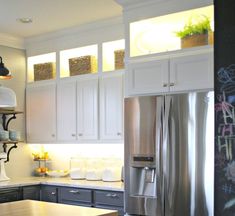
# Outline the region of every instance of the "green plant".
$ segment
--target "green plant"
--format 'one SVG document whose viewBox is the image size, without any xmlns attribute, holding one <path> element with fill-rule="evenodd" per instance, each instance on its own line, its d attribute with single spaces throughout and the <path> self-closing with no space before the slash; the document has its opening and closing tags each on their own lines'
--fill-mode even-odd
<svg viewBox="0 0 235 216">
<path fill-rule="evenodd" d="M 184 38 L 192 35 L 199 34 L 205 34 L 211 31 L 210 23 L 210 19 L 206 16 L 202 16 L 202 18 L 195 23 L 192 22 L 192 20 L 189 20 L 187 24 L 185 24 L 184 28 L 182 30 L 178 31 L 175 32 L 177 37 Z"/>
</svg>

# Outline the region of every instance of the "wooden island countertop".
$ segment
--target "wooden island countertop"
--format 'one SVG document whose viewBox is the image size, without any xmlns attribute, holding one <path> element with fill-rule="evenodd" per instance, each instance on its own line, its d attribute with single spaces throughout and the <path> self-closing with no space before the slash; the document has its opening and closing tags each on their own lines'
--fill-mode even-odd
<svg viewBox="0 0 235 216">
<path fill-rule="evenodd" d="M 26 200 L 21 200 L 23 201 L 19 201 L 4 203 L 0 204 L 0 216 L 118 216 L 118 212 L 114 210 L 108 210 L 89 207 L 85 207 L 69 205 L 54 203 L 44 202 L 40 201 Z"/>
</svg>

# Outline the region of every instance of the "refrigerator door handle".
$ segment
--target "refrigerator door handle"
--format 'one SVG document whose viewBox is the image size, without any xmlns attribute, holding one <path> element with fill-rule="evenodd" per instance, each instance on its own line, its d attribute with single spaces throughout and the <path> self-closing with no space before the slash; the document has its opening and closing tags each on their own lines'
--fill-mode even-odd
<svg viewBox="0 0 235 216">
<path fill-rule="evenodd" d="M 164 193 L 164 181 L 163 168 L 164 164 L 163 157 L 163 131 L 164 105 L 164 97 L 161 97 L 161 99 L 158 98 L 156 118 L 156 122 L 159 122 L 159 124 L 157 124 L 156 131 L 156 159 L 157 159 L 156 163 L 157 185 L 157 196 L 158 198 L 157 211 L 156 215 L 162 216 L 166 215 L 164 213 L 164 202 L 165 198 Z"/>
<path fill-rule="evenodd" d="M 175 188 L 174 179 L 174 171 L 175 173 L 174 167 L 171 166 L 175 163 L 171 161 L 173 158 L 173 152 L 172 145 L 171 141 L 172 141 L 170 125 L 172 128 L 172 123 L 171 116 L 170 111 L 171 113 L 172 100 L 172 96 L 166 96 L 165 99 L 164 121 L 163 134 L 163 166 L 164 180 L 164 184 L 165 204 L 164 202 L 165 210 L 165 214 L 167 215 L 171 215 L 172 208 L 174 200 L 173 201 L 174 186 Z"/>
</svg>

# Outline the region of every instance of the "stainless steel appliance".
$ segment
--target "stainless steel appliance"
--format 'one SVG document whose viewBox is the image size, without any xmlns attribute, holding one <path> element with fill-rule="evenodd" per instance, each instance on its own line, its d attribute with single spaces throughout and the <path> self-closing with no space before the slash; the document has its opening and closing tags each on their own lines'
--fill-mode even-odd
<svg viewBox="0 0 235 216">
<path fill-rule="evenodd" d="M 213 177 L 214 149 L 214 99 L 213 92 L 191 92 L 174 95 L 156 96 L 145 96 L 129 98 L 125 98 L 125 181 L 125 210 L 128 215 L 174 216 L 213 216 L 213 189 L 214 181 Z"/>
</svg>

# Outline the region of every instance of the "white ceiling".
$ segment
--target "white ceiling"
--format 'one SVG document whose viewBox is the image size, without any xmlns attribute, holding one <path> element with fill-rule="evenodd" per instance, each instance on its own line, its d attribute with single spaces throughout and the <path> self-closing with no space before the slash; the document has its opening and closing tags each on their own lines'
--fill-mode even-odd
<svg viewBox="0 0 235 216">
<path fill-rule="evenodd" d="M 122 15 L 122 7 L 113 0 L 0 0 L 0 33 L 9 34 L 16 37 L 21 37 L 25 38 L 67 28 L 93 22 L 99 20 L 105 19 Z M 33 19 L 33 22 L 28 24 L 23 24 L 16 20 L 23 17 L 28 17 Z"/>
</svg>

